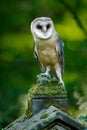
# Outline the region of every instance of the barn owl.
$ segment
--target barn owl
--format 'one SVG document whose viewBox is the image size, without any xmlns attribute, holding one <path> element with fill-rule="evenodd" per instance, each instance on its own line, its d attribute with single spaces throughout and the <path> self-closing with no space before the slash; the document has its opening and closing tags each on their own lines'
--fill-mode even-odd
<svg viewBox="0 0 87 130">
<path fill-rule="evenodd" d="M 44 75 L 49 76 L 54 76 L 59 79 L 57 80 L 59 81 L 58 84 L 63 84 L 64 87 L 64 83 L 62 79 L 62 74 L 64 71 L 64 53 L 63 48 L 64 44 L 62 40 L 56 31 L 54 27 L 54 25 L 51 19 L 52 18 L 46 17 L 40 17 L 38 18 L 37 18 L 31 22 L 31 30 L 34 40 L 34 53 L 35 59 L 36 57 L 39 62 L 41 67 L 42 72 L 44 72 Z"/>
</svg>

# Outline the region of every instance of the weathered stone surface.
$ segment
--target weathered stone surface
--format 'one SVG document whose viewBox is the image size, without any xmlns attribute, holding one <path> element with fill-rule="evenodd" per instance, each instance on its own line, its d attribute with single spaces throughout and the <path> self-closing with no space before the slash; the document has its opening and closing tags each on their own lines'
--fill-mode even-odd
<svg viewBox="0 0 87 130">
<path fill-rule="evenodd" d="M 66 95 L 58 96 L 59 95 L 52 96 L 48 96 L 44 95 L 40 96 L 34 96 L 32 99 L 32 114 L 34 114 L 40 111 L 44 108 L 47 108 L 52 105 L 57 106 L 55 107 L 60 108 L 66 111 L 68 110 L 68 106 L 67 95 L 65 94 Z"/>
<path fill-rule="evenodd" d="M 6 126 L 5 130 L 54 130 L 55 127 L 59 128 L 61 128 L 57 130 L 69 130 L 67 129 L 72 130 L 86 130 L 84 126 L 81 124 L 75 119 L 71 117 L 71 116 L 57 108 L 53 106 L 51 106 L 47 109 L 44 109 L 30 118 L 27 118 L 26 115 L 21 116 L 20 118 L 15 121 L 7 127 Z"/>
</svg>

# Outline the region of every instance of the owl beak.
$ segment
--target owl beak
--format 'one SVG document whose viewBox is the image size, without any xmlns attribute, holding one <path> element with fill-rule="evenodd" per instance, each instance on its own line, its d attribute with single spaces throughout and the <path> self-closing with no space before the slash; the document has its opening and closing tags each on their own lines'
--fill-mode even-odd
<svg viewBox="0 0 87 130">
<path fill-rule="evenodd" d="M 47 31 L 47 29 L 45 25 L 43 28 L 43 32 L 46 33 Z"/>
</svg>

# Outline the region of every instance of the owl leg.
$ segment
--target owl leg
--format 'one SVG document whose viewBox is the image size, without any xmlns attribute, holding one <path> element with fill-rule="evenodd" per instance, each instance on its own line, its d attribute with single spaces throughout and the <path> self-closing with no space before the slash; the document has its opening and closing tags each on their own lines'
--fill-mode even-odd
<svg viewBox="0 0 87 130">
<path fill-rule="evenodd" d="M 41 75 L 46 76 L 50 78 L 51 77 L 49 73 L 50 71 L 50 66 L 47 66 L 45 70 L 45 73 L 41 73 Z"/>
<path fill-rule="evenodd" d="M 61 70 L 59 67 L 57 68 L 56 69 L 56 73 L 59 80 L 59 83 L 57 84 L 62 84 L 64 88 L 64 83 L 62 79 Z"/>
<path fill-rule="evenodd" d="M 50 66 L 47 66 L 46 68 L 45 75 L 47 76 L 51 75 L 49 74 L 50 70 Z"/>
</svg>

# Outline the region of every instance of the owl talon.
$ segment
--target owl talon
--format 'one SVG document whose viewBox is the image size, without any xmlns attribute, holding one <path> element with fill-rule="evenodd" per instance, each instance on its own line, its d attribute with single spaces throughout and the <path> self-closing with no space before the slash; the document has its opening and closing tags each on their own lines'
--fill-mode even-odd
<svg viewBox="0 0 87 130">
<path fill-rule="evenodd" d="M 58 82 L 58 85 L 62 85 L 63 83 L 62 82 Z"/>
<path fill-rule="evenodd" d="M 41 73 L 41 76 L 49 78 L 51 78 L 50 74 L 46 73 Z"/>
<path fill-rule="evenodd" d="M 44 77 L 51 78 L 50 74 L 44 73 L 40 73 L 42 74 L 38 74 L 37 77 L 38 78 L 40 76 Z"/>
<path fill-rule="evenodd" d="M 58 84 L 58 86 L 62 85 L 65 91 L 65 86 L 63 81 L 59 81 Z"/>
</svg>

